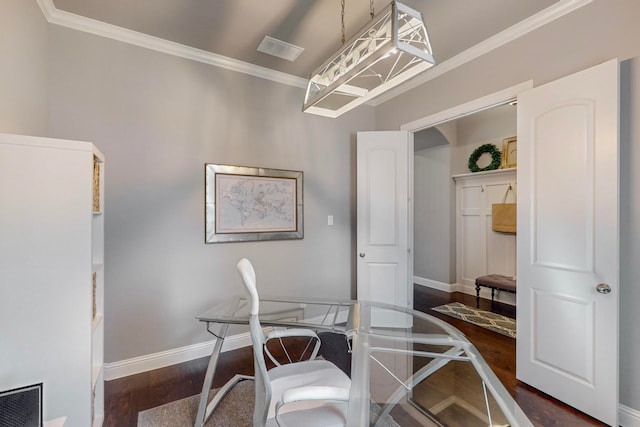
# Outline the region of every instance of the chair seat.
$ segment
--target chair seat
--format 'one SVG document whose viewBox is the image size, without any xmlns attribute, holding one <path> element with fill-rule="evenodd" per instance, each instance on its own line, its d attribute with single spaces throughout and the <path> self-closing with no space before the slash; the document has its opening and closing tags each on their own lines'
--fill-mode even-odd
<svg viewBox="0 0 640 427">
<path fill-rule="evenodd" d="M 275 406 L 276 402 L 280 401 L 284 391 L 288 389 L 306 386 L 328 386 L 349 389 L 351 382 L 348 376 L 341 370 L 331 362 L 324 360 L 311 360 L 278 366 L 268 371 L 268 375 L 271 382 L 272 393 L 272 397 L 267 418 L 270 419 L 275 417 Z M 292 403 L 285 405 L 280 409 L 280 413 L 282 414 L 303 409 L 303 413 L 314 408 L 328 405 L 326 401 L 305 401 Z M 338 425 L 343 425 L 346 421 L 346 405 L 340 405 L 344 407 L 344 414 L 339 411 L 330 411 L 341 417 L 342 421 Z M 293 415 L 288 413 L 287 418 Z M 302 425 L 308 426 L 308 422 Z"/>
<path fill-rule="evenodd" d="M 346 424 L 346 416 L 348 405 L 346 402 L 318 402 L 318 406 L 313 408 L 298 410 L 279 415 L 286 426 L 323 427 L 344 427 Z M 266 427 L 279 427 L 275 419 L 267 419 Z M 309 402 L 298 402 L 308 406 Z"/>
</svg>

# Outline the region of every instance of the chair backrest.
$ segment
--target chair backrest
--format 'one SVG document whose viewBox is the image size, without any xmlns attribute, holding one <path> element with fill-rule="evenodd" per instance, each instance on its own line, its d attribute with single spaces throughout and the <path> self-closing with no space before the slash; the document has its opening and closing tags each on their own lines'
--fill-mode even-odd
<svg viewBox="0 0 640 427">
<path fill-rule="evenodd" d="M 237 268 L 240 273 L 244 283 L 250 307 L 250 314 L 255 314 L 256 316 L 259 312 L 259 297 L 257 292 L 255 271 L 251 263 L 248 259 L 244 258 L 237 263 Z"/>
<path fill-rule="evenodd" d="M 255 382 L 255 406 L 253 416 L 253 427 L 265 426 L 272 394 L 271 387 L 263 351 L 265 340 L 265 336 L 259 321 L 259 299 L 256 284 L 256 277 L 254 269 L 251 263 L 248 259 L 244 258 L 237 263 L 237 268 L 243 280 L 248 299 L 250 310 L 250 332 L 253 346 L 254 358 Z"/>
</svg>

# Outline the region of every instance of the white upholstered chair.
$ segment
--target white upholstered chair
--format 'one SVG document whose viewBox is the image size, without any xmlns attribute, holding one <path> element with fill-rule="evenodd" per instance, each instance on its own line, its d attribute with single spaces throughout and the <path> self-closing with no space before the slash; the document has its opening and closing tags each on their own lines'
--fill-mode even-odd
<svg viewBox="0 0 640 427">
<path fill-rule="evenodd" d="M 303 329 L 276 330 L 265 336 L 258 318 L 260 303 L 256 285 L 255 271 L 250 261 L 245 258 L 238 262 L 237 267 L 242 277 L 247 292 L 250 311 L 250 327 L 254 353 L 255 377 L 255 405 L 253 420 L 253 427 L 274 426 L 293 426 L 316 427 L 346 426 L 347 407 L 351 382 L 348 376 L 334 364 L 326 360 L 315 359 L 319 345 L 319 339 L 314 331 Z M 273 338 L 277 339 L 290 336 L 300 336 L 312 338 L 317 341 L 311 359 L 280 365 L 266 348 L 267 341 Z M 273 369 L 267 370 L 264 353 L 277 365 Z"/>
</svg>

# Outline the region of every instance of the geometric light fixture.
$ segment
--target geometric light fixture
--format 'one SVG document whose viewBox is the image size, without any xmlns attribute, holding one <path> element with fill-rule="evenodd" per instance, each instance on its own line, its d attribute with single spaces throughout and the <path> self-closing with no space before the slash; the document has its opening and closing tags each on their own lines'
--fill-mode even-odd
<svg viewBox="0 0 640 427">
<path fill-rule="evenodd" d="M 331 117 L 336 117 L 396 86 L 435 64 L 427 30 L 420 12 L 393 0 L 386 8 L 372 18 L 370 22 L 311 74 L 307 87 L 303 108 L 305 112 Z"/>
</svg>

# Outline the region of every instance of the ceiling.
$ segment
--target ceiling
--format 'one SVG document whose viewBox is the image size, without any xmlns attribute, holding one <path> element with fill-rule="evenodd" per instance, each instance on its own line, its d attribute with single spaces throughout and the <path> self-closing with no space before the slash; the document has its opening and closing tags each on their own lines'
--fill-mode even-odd
<svg viewBox="0 0 640 427">
<path fill-rule="evenodd" d="M 308 78 L 312 71 L 341 46 L 341 0 L 64 0 L 52 0 L 57 9 L 213 53 L 295 76 Z M 559 1 L 555 0 L 401 0 L 405 4 L 423 13 L 437 64 L 443 62 Z M 256 51 L 257 47 L 265 35 L 302 47 L 304 51 L 294 63 Z M 345 0 L 345 31 L 347 40 L 369 21 L 369 0 Z M 389 0 L 374 0 L 374 10 L 379 11 L 388 4 Z"/>
</svg>

